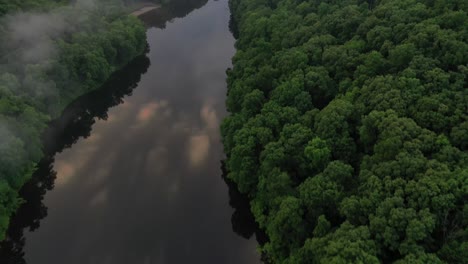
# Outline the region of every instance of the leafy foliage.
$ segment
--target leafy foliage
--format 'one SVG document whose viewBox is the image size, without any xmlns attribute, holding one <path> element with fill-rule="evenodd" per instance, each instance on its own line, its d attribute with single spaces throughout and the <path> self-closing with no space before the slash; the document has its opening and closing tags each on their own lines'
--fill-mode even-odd
<svg viewBox="0 0 468 264">
<path fill-rule="evenodd" d="M 271 239 L 261 248 L 272 263 L 466 263 L 467 242 L 468 156 L 467 152 L 468 118 L 467 66 L 468 60 L 467 1 L 392 0 L 346 0 L 342 1 L 290 0 L 230 0 L 232 15 L 231 28 L 237 39 L 232 69 L 228 70 L 228 98 L 226 103 L 231 115 L 225 119 L 221 127 L 227 159 L 228 178 L 236 183 L 240 191 L 248 195 L 255 219 Z"/>
<path fill-rule="evenodd" d="M 26 63 L 21 56 L 24 52 L 22 47 L 9 50 L 0 50 L 0 240 L 3 240 L 11 216 L 19 206 L 18 190 L 28 180 L 35 169 L 35 164 L 43 157 L 42 144 L 42 134 L 49 120 L 58 116 L 68 104 L 79 96 L 99 87 L 115 71 L 125 65 L 137 56 L 143 53 L 146 48 L 146 38 L 145 29 L 141 22 L 135 17 L 124 16 L 120 13 L 105 13 L 100 8 L 93 10 L 83 10 L 67 7 L 51 10 L 62 13 L 68 19 L 81 19 L 78 27 L 59 35 L 45 35 L 40 37 L 47 39 L 56 50 L 57 55 L 35 60 L 30 60 Z M 0 3 L 0 14 L 30 8 L 38 10 L 50 9 L 63 1 L 41 0 L 29 0 L 27 1 L 10 1 Z M 7 47 L 8 35 L 4 33 L 5 38 L 0 40 L 0 47 Z M 5 27 L 0 23 L 0 34 Z"/>
<path fill-rule="evenodd" d="M 56 6 L 58 6 L 67 2 L 66 0 L 2 0 L 0 3 L 0 16 L 10 13 L 17 12 L 23 10 L 28 10 L 32 9 L 39 10 L 46 10 Z"/>
</svg>

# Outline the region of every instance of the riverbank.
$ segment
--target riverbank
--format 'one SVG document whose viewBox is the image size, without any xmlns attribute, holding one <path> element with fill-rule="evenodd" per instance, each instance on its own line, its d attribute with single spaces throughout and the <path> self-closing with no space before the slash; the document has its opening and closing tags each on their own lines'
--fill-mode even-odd
<svg viewBox="0 0 468 264">
<path fill-rule="evenodd" d="M 139 17 L 142 15 L 154 10 L 157 9 L 161 8 L 161 5 L 156 4 L 152 3 L 141 3 L 141 4 L 134 6 L 133 5 L 130 9 L 130 15 L 134 16 Z"/>
<path fill-rule="evenodd" d="M 99 7 L 91 11 L 97 15 L 93 19 L 83 20 L 83 14 L 92 12 L 71 6 L 62 6 L 58 8 L 31 15 L 27 10 L 2 21 L 0 28 L 8 29 L 0 41 L 1 52 L 0 73 L 0 241 L 3 240 L 11 215 L 15 213 L 22 201 L 18 196 L 18 191 L 30 178 L 43 154 L 42 135 L 50 120 L 60 115 L 66 106 L 80 96 L 97 89 L 117 70 L 122 68 L 139 55 L 143 53 L 146 47 L 146 37 L 144 25 L 133 16 L 118 16 L 111 19 L 112 15 Z M 42 21 L 60 21 L 64 27 L 69 26 L 74 29 L 70 34 L 77 37 L 66 38 L 60 27 L 47 23 L 36 26 L 35 19 Z M 7 38 L 11 35 L 21 34 L 23 28 L 35 30 L 35 34 L 25 34 L 21 39 L 25 41 L 20 43 L 14 38 Z M 37 47 L 47 47 L 46 51 L 37 49 Z M 9 49 L 5 47 L 18 47 L 15 49 Z M 35 45 L 27 45 L 23 43 L 33 43 Z M 43 37 L 50 35 L 54 38 Z"/>
</svg>

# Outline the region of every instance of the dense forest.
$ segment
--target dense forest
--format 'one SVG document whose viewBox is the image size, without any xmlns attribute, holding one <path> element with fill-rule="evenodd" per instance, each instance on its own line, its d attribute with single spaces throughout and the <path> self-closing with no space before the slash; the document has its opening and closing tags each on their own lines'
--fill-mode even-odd
<svg viewBox="0 0 468 264">
<path fill-rule="evenodd" d="M 66 5 L 70 1 L 50 0 L 28 0 L 26 1 L 0 1 L 0 77 L 0 241 L 3 240 L 11 216 L 22 202 L 18 195 L 18 191 L 31 176 L 43 154 L 42 133 L 51 119 L 57 117 L 69 103 L 81 95 L 100 87 L 114 71 L 121 68 L 146 50 L 146 38 L 144 25 L 136 18 L 128 16 L 124 13 L 123 5 L 120 0 L 106 0 L 96 1 L 91 5 L 91 1 L 73 1 L 74 4 Z"/>
<path fill-rule="evenodd" d="M 50 9 L 54 7 L 58 7 L 61 5 L 65 4 L 68 0 L 2 0 L 0 3 L 0 16 L 10 13 L 22 11 L 26 10 L 45 11 Z"/>
<path fill-rule="evenodd" d="M 459 0 L 229 0 L 232 14 L 231 28 L 237 39 L 233 68 L 228 71 L 228 96 L 226 104 L 231 115 L 225 119 L 221 127 L 227 160 L 226 165 L 228 176 L 249 199 L 252 213 L 269 239 L 260 248 L 269 263 L 464 263 L 468 258 L 468 151 L 468 91 L 467 87 L 468 61 L 468 1 Z"/>
<path fill-rule="evenodd" d="M 12 218 L 5 238 L 0 244 L 0 264 L 26 264 L 25 255 L 25 231 L 34 231 L 40 227 L 42 219 L 48 215 L 48 208 L 44 202 L 44 198 L 47 192 L 54 189 L 57 173 L 54 169 L 55 154 L 69 148 L 82 138 L 86 138 L 91 135 L 92 127 L 99 119 L 104 120 L 108 119 L 108 109 L 122 103 L 125 96 L 131 95 L 139 82 L 142 75 L 148 69 L 150 62 L 146 55 L 141 55 L 116 72 L 99 88 L 78 98 L 69 105 L 58 119 L 52 120 L 44 133 L 43 148 L 44 156 L 38 164 L 31 178 L 20 190 L 20 196 L 24 201 Z"/>
</svg>

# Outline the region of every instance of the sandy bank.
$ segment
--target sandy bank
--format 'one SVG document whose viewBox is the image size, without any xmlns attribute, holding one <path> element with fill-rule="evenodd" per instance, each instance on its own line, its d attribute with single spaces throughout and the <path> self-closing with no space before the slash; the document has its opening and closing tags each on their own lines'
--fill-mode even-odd
<svg viewBox="0 0 468 264">
<path fill-rule="evenodd" d="M 160 5 L 152 4 L 139 8 L 138 10 L 132 12 L 131 15 L 136 16 L 138 16 L 137 17 L 142 15 L 155 9 L 161 8 L 160 7 Z"/>
</svg>

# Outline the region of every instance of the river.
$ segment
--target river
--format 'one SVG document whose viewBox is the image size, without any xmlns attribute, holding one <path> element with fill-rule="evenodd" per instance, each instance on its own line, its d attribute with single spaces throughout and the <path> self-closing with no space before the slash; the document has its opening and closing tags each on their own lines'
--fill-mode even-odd
<svg viewBox="0 0 468 264">
<path fill-rule="evenodd" d="M 20 191 L 25 202 L 12 221 L 7 240 L 1 244 L 0 263 L 57 264 L 160 264 L 169 263 L 240 264 L 260 263 L 252 228 L 241 224 L 249 219 L 229 206 L 238 206 L 234 189 L 229 190 L 222 177 L 221 161 L 224 157 L 219 131 L 220 120 L 226 115 L 224 103 L 226 94 L 225 70 L 231 66 L 231 58 L 235 51 L 233 38 L 228 28 L 229 12 L 226 0 L 209 2 L 182 18 L 188 11 L 182 10 L 171 19 L 161 19 L 157 11 L 145 14 L 149 52 L 114 75 L 103 88 L 82 97 L 68 107 L 60 119 L 53 121 L 45 137 L 46 158 L 41 162 L 31 181 Z"/>
</svg>

